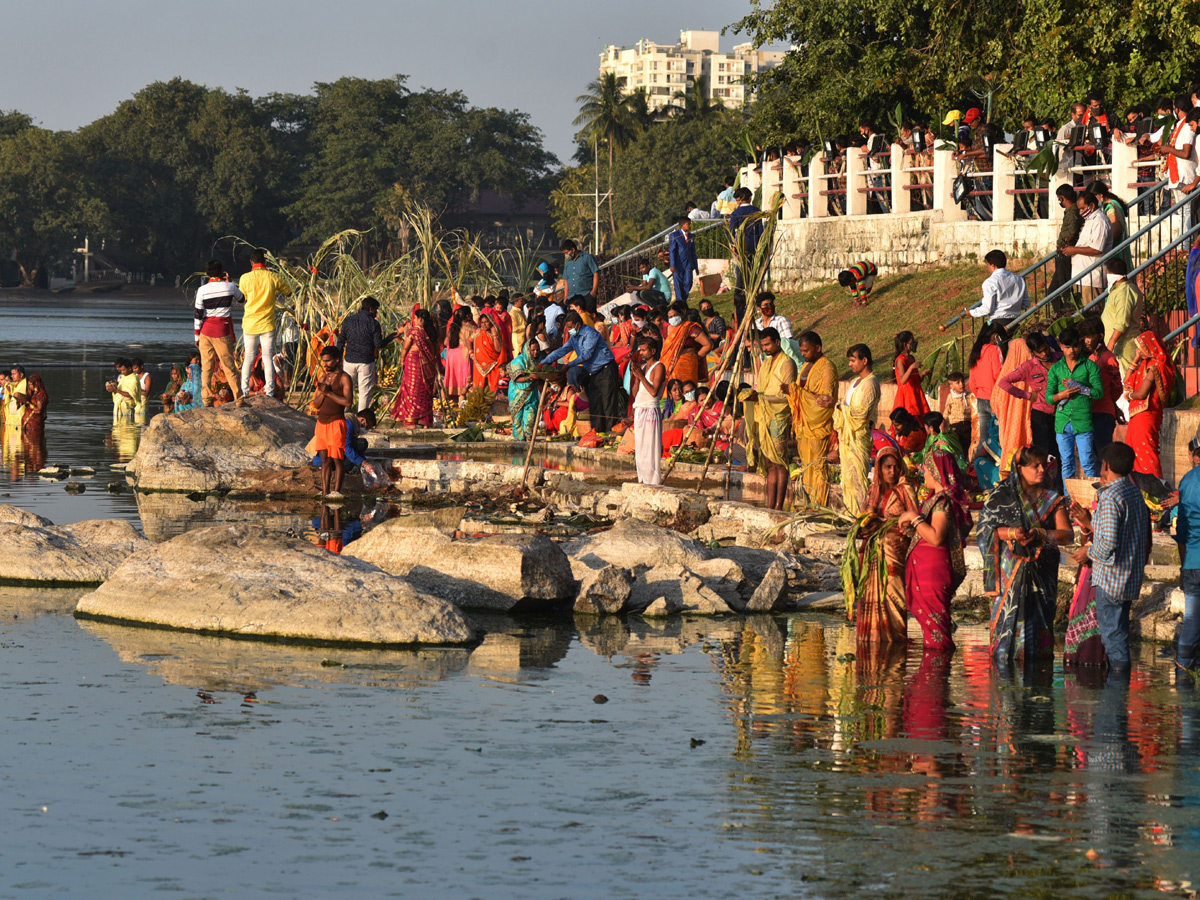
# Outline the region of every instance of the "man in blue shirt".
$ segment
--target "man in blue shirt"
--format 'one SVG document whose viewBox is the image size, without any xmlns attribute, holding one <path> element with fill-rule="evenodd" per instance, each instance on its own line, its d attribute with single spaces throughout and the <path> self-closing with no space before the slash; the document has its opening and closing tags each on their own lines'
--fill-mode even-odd
<svg viewBox="0 0 1200 900">
<path fill-rule="evenodd" d="M 602 335 L 593 328 L 584 324 L 580 315 L 572 310 L 563 320 L 568 341 L 541 360 L 543 365 L 553 364 L 570 352 L 575 352 L 576 358 L 568 370 L 568 382 L 583 389 L 587 396 L 592 429 L 599 434 L 607 432 L 622 419 L 621 384 L 613 354 Z"/>
<path fill-rule="evenodd" d="M 1185 599 L 1185 613 L 1177 641 L 1176 662 L 1182 668 L 1190 670 L 1195 669 L 1196 649 L 1200 639 L 1200 439 L 1194 439 L 1188 444 L 1192 469 L 1180 480 L 1177 510 L 1176 537 L 1182 558 L 1181 573 L 1181 585 Z"/>
<path fill-rule="evenodd" d="M 750 217 L 762 211 L 751 203 L 753 195 L 746 187 L 740 187 L 735 193 L 738 205 L 731 214 L 728 221 L 728 226 L 735 246 L 740 239 L 743 258 L 751 265 L 756 253 L 758 244 L 763 232 L 762 222 L 758 220 L 748 221 Z M 745 288 L 744 280 L 745 274 L 739 264 L 737 273 L 736 288 Z M 739 228 L 745 223 L 745 233 L 739 238 Z"/>
<path fill-rule="evenodd" d="M 561 248 L 565 255 L 565 259 L 561 279 L 566 282 L 566 298 L 582 294 L 598 296 L 599 268 L 592 254 L 580 252 L 574 240 L 565 240 Z"/>
<path fill-rule="evenodd" d="M 677 220 L 677 229 L 669 234 L 669 263 L 674 282 L 675 299 L 686 303 L 691 289 L 694 274 L 698 274 L 698 263 L 694 239 L 690 236 L 691 220 L 685 216 Z"/>
<path fill-rule="evenodd" d="M 1096 592 L 1096 613 L 1101 639 L 1111 667 L 1128 671 L 1130 664 L 1129 639 L 1129 616 L 1132 602 L 1139 594 L 1150 549 L 1150 517 L 1140 490 L 1129 477 L 1133 469 L 1135 454 L 1130 445 L 1114 441 L 1102 451 L 1101 479 L 1096 510 L 1091 519 L 1093 538 L 1091 544 L 1083 546 L 1073 556 L 1075 563 L 1084 564 L 1090 557 L 1092 568 L 1092 582 Z"/>
</svg>

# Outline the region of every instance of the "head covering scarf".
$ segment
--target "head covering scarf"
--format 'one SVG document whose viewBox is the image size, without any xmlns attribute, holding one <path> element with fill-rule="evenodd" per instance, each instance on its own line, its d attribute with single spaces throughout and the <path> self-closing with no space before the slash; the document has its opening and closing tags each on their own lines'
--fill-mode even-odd
<svg viewBox="0 0 1200 900">
<path fill-rule="evenodd" d="M 887 495 L 895 486 L 884 486 L 882 479 L 882 466 L 885 459 L 890 458 L 895 460 L 899 468 L 899 478 L 896 485 L 907 483 L 907 474 L 901 451 L 890 444 L 879 449 L 874 464 L 873 478 L 868 494 L 867 509 L 878 510 L 883 505 Z"/>
<path fill-rule="evenodd" d="M 939 483 L 943 486 L 943 490 L 932 496 L 923 506 L 923 512 L 926 506 L 932 508 L 933 502 L 943 495 L 947 495 L 950 501 L 948 510 L 961 542 L 966 543 L 971 527 L 971 518 L 967 509 L 969 500 L 962 486 L 962 476 L 956 460 L 952 454 L 936 447 L 926 456 L 925 465 L 932 468 L 935 472 Z"/>
<path fill-rule="evenodd" d="M 1137 376 L 1137 383 L 1134 388 L 1140 387 L 1141 381 L 1150 369 L 1154 369 L 1157 374 L 1154 387 L 1160 407 L 1166 405 L 1172 393 L 1176 376 L 1176 370 L 1165 348 L 1158 337 L 1152 332 L 1146 331 L 1135 337 L 1135 344 L 1142 353 L 1148 355 L 1149 359 L 1142 359 L 1133 371 L 1141 373 Z M 1144 401 L 1133 401 L 1130 405 L 1132 414 L 1140 410 L 1134 407 L 1149 403 L 1148 398 Z"/>
<path fill-rule="evenodd" d="M 1030 443 L 1032 436 L 1030 421 L 1031 401 L 1014 397 L 999 387 L 1000 381 L 1032 357 L 1024 338 L 1016 338 L 1009 343 L 1008 351 L 997 379 L 997 384 L 992 393 L 991 406 L 999 422 L 1001 453 L 1001 460 L 1007 462 L 1013 452 Z M 1010 471 L 1002 465 L 1002 471 Z"/>
</svg>

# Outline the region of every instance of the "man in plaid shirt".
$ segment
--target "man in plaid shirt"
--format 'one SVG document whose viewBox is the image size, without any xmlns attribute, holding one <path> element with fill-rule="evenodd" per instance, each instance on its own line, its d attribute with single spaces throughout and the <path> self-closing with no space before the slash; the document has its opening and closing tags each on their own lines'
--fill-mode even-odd
<svg viewBox="0 0 1200 900">
<path fill-rule="evenodd" d="M 1150 550 L 1150 517 L 1140 490 L 1129 478 L 1134 466 L 1134 450 L 1124 442 L 1113 442 L 1101 452 L 1101 482 L 1096 510 L 1092 517 L 1093 543 L 1080 549 L 1073 558 L 1081 564 L 1090 557 L 1092 568 L 1092 583 L 1095 588 L 1097 619 L 1104 648 L 1112 668 L 1128 668 L 1130 664 L 1129 637 L 1129 618 L 1132 601 L 1139 595 Z"/>
</svg>

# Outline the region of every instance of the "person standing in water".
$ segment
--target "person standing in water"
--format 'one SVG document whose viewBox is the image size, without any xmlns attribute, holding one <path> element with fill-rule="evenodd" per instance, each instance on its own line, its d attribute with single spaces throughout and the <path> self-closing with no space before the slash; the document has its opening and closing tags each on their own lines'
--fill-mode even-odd
<svg viewBox="0 0 1200 900">
<path fill-rule="evenodd" d="M 139 397 L 135 405 L 134 412 L 135 418 L 139 421 L 144 422 L 146 417 L 147 404 L 152 384 L 152 378 L 145 368 L 143 361 L 139 358 L 133 358 L 131 362 L 132 373 L 137 377 L 139 388 Z"/>
<path fill-rule="evenodd" d="M 322 497 L 340 500 L 345 468 L 345 446 L 347 431 L 346 412 L 353 401 L 353 383 L 342 367 L 340 349 L 331 345 L 321 350 L 322 375 L 318 378 L 312 403 L 317 415 L 314 438 L 316 452 L 321 458 Z M 332 492 L 329 486 L 332 478 Z"/>
</svg>

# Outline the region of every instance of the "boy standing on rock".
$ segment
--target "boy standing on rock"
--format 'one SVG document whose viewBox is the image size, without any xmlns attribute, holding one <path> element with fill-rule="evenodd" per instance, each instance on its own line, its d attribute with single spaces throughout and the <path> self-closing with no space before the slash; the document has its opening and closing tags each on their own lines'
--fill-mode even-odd
<svg viewBox="0 0 1200 900">
<path fill-rule="evenodd" d="M 342 370 L 341 351 L 335 346 L 324 347 L 321 353 L 321 361 L 324 372 L 318 380 L 312 405 L 316 411 L 317 417 L 314 439 L 316 452 L 321 459 L 322 496 L 332 499 L 340 499 L 345 466 L 345 445 L 347 433 L 346 411 L 353 401 L 353 385 L 349 376 Z M 333 490 L 329 491 L 331 475 L 333 480 Z"/>
</svg>

